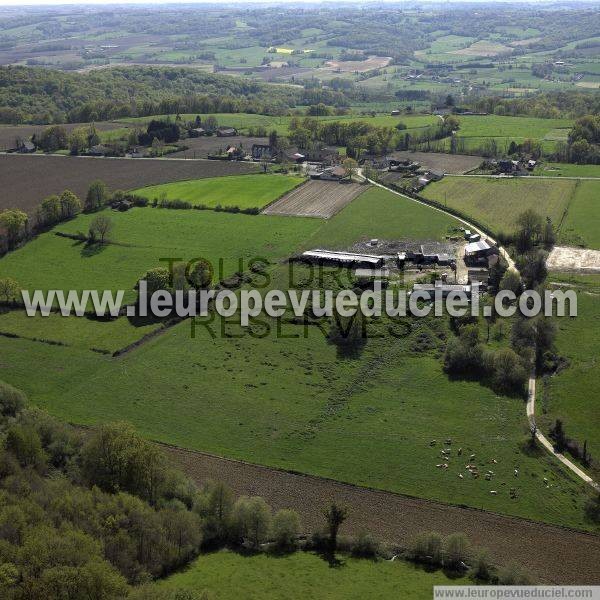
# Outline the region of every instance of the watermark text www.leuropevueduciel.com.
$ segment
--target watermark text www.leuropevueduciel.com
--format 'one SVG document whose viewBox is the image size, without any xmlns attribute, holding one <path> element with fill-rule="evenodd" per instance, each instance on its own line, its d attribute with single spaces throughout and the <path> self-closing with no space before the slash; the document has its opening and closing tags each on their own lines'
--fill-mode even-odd
<svg viewBox="0 0 600 600">
<path fill-rule="evenodd" d="M 493 295 L 484 296 L 485 287 L 476 282 L 467 285 L 451 284 L 441 280 L 430 283 L 419 283 L 406 287 L 400 279 L 388 283 L 376 278 L 363 289 L 359 288 L 347 269 L 337 271 L 311 266 L 309 277 L 296 282 L 291 264 L 287 289 L 272 289 L 269 274 L 262 271 L 258 277 L 251 277 L 237 290 L 221 286 L 200 288 L 188 269 L 175 280 L 172 259 L 161 259 L 169 262 L 170 270 L 168 284 L 157 288 L 156 283 L 141 279 L 137 286 L 137 303 L 125 304 L 125 290 L 21 290 L 22 299 L 27 316 L 48 316 L 53 312 L 65 316 L 129 317 L 180 318 L 218 316 L 225 318 L 236 317 L 243 328 L 249 326 L 252 320 L 262 316 L 277 319 L 287 316 L 302 319 L 308 314 L 313 318 L 334 318 L 352 319 L 358 316 L 370 318 L 434 317 L 511 317 L 518 313 L 526 317 L 545 316 L 577 316 L 577 296 L 574 290 L 526 290 L 518 294 L 510 289 L 500 289 Z M 326 282 L 335 282 L 335 289 L 327 289 Z M 210 265 L 210 279 L 214 274 Z"/>
</svg>

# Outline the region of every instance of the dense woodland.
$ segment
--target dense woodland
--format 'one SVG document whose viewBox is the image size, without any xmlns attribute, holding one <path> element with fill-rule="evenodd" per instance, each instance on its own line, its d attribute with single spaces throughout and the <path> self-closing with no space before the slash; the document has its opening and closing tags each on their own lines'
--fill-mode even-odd
<svg viewBox="0 0 600 600">
<path fill-rule="evenodd" d="M 98 71 L 86 74 L 65 73 L 38 68 L 2 67 L 0 71 L 0 121 L 6 123 L 42 123 L 85 122 L 116 119 L 121 117 L 176 113 L 244 112 L 267 114 L 284 114 L 297 104 L 316 104 L 322 101 L 329 105 L 342 104 L 349 102 L 341 92 L 313 88 L 305 90 L 284 86 L 275 86 L 237 77 L 214 75 L 183 68 L 127 67 Z"/>
</svg>

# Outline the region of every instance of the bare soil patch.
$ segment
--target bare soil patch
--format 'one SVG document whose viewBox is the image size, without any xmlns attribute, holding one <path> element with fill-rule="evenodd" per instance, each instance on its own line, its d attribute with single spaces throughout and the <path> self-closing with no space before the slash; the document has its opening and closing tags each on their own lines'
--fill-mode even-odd
<svg viewBox="0 0 600 600">
<path fill-rule="evenodd" d="M 449 54 L 469 56 L 476 56 L 493 57 L 511 50 L 511 48 L 502 44 L 489 41 L 482 40 L 474 43 L 469 47 L 449 52 Z"/>
<path fill-rule="evenodd" d="M 267 214 L 313 217 L 328 219 L 336 214 L 367 188 L 357 183 L 342 184 L 335 181 L 327 181 L 311 180 L 296 188 L 268 207 L 262 213 Z"/>
<path fill-rule="evenodd" d="M 209 480 L 221 481 L 231 487 L 236 495 L 261 495 L 274 509 L 291 508 L 300 513 L 304 530 L 311 531 L 323 528 L 323 510 L 333 499 L 349 508 L 349 516 L 342 528 L 341 534 L 356 534 L 366 530 L 385 541 L 405 543 L 419 533 L 434 531 L 444 535 L 456 532 L 464 532 L 475 545 L 488 548 L 494 560 L 501 564 L 516 562 L 524 566 L 538 581 L 557 584 L 600 584 L 600 571 L 597 567 L 600 557 L 600 536 L 491 513 L 338 482 L 328 479 L 285 471 L 222 458 L 198 452 L 167 446 L 168 453 L 192 479 L 201 484 Z M 568 552 L 558 552 L 557 548 L 568 548 Z"/>
<path fill-rule="evenodd" d="M 389 155 L 402 161 L 408 159 L 419 163 L 425 168 L 452 174 L 463 174 L 476 168 L 481 164 L 482 158 L 477 156 L 472 156 L 457 154 L 451 154 L 428 152 L 394 152 Z"/>
<path fill-rule="evenodd" d="M 555 246 L 548 257 L 547 264 L 547 268 L 552 271 L 574 272 L 581 273 L 600 273 L 600 251 L 573 247 Z"/>
<path fill-rule="evenodd" d="M 376 69 L 385 67 L 390 63 L 391 59 L 390 57 L 369 56 L 368 58 L 362 61 L 336 61 L 338 60 L 327 61 L 327 65 L 326 69 L 344 72 L 365 72 Z"/>
<path fill-rule="evenodd" d="M 70 189 L 80 197 L 84 197 L 91 182 L 97 179 L 103 180 L 111 190 L 121 189 L 126 190 L 180 180 L 243 174 L 258 171 L 257 164 L 246 162 L 230 162 L 201 160 L 133 159 L 78 157 L 47 155 L 22 155 L 6 154 L 0 156 L 0 210 L 4 208 L 20 208 L 31 213 L 44 197 Z"/>
</svg>

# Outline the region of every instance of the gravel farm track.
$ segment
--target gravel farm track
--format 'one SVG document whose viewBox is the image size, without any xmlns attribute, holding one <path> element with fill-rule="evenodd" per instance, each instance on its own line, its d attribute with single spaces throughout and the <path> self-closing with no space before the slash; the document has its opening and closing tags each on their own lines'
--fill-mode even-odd
<svg viewBox="0 0 600 600">
<path fill-rule="evenodd" d="M 474 545 L 488 549 L 493 560 L 500 564 L 516 563 L 525 567 L 537 581 L 549 584 L 578 585 L 600 585 L 600 536 L 518 518 L 347 484 L 324 478 L 280 470 L 170 446 L 164 446 L 174 462 L 199 484 L 212 480 L 225 483 L 238 495 L 261 495 L 274 509 L 289 508 L 299 511 L 305 531 L 310 532 L 323 527 L 323 509 L 334 499 L 349 508 L 349 517 L 342 529 L 342 534 L 356 534 L 366 530 L 382 540 L 404 544 L 419 533 L 434 531 L 444 535 L 457 532 L 465 533 Z"/>
<path fill-rule="evenodd" d="M 336 181 L 328 181 L 310 180 L 297 187 L 265 209 L 262 214 L 292 216 L 315 217 L 327 219 L 332 217 L 364 191 L 365 187 L 355 183 L 346 183 L 342 184 Z"/>
<path fill-rule="evenodd" d="M 81 198 L 85 197 L 88 187 L 93 180 L 100 179 L 106 183 L 110 190 L 126 190 L 180 180 L 243 174 L 258 172 L 258 165 L 246 162 L 170 159 L 150 159 L 142 158 L 134 159 L 62 156 L 52 155 L 23 155 L 5 154 L 0 156 L 0 210 L 7 208 L 19 208 L 30 213 L 35 209 L 46 196 L 69 189 Z"/>
</svg>

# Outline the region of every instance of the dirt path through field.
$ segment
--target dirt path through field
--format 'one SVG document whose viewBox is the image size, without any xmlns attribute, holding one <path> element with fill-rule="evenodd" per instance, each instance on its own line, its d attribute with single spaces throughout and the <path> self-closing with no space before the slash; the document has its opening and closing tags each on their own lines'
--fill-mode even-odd
<svg viewBox="0 0 600 600">
<path fill-rule="evenodd" d="M 404 544 L 419 532 L 436 531 L 444 535 L 456 532 L 464 532 L 475 545 L 488 548 L 494 560 L 503 565 L 513 561 L 525 567 L 538 580 L 549 583 L 572 584 L 600 584 L 600 536 L 589 534 L 468 508 L 459 507 L 383 491 L 351 485 L 323 478 L 284 471 L 165 445 L 168 453 L 190 477 L 200 484 L 212 479 L 228 484 L 237 495 L 261 495 L 274 509 L 293 508 L 301 515 L 304 531 L 312 531 L 323 526 L 323 508 L 334 498 L 349 508 L 350 513 L 341 533 L 353 535 L 365 530 L 384 540 Z"/>
</svg>

